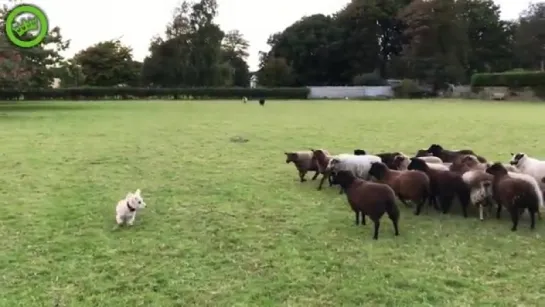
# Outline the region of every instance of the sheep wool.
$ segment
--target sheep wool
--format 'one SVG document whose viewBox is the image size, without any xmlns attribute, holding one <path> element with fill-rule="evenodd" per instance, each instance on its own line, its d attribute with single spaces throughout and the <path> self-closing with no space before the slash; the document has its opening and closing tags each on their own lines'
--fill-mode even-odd
<svg viewBox="0 0 545 307">
<path fill-rule="evenodd" d="M 362 155 L 358 156 L 346 154 L 347 155 L 339 155 L 334 157 L 331 161 L 331 166 L 334 171 L 339 171 L 344 170 L 352 172 L 356 177 L 364 179 L 369 181 L 369 171 L 373 162 L 380 162 L 382 161 L 380 157 L 372 155 Z"/>
<path fill-rule="evenodd" d="M 538 199 L 539 209 L 538 215 L 541 219 L 541 212 L 545 212 L 545 208 L 542 190 L 540 188 L 539 184 L 535 178 L 530 175 L 522 173 L 511 172 L 507 172 L 510 177 L 520 179 L 525 181 L 531 184 L 533 187 Z"/>
</svg>

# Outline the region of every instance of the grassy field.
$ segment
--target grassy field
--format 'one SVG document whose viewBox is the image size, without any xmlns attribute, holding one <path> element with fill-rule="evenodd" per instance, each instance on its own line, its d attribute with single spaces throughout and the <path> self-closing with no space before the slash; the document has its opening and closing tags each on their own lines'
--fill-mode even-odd
<svg viewBox="0 0 545 307">
<path fill-rule="evenodd" d="M 394 237 L 391 222 L 384 217 L 378 242 L 371 240 L 372 225 L 356 227 L 344 195 L 332 188 L 316 192 L 317 180 L 299 183 L 294 166 L 286 164 L 283 151 L 322 147 L 339 154 L 359 147 L 373 152 L 400 150 L 410 154 L 435 142 L 450 147 L 470 147 L 492 160 L 508 161 L 510 151 L 523 151 L 536 156 L 545 156 L 543 141 L 545 105 L 520 103 L 436 102 L 358 102 L 352 101 L 270 102 L 263 108 L 254 103 L 204 102 L 87 103 L 0 105 L 0 127 L 2 176 L 0 186 L 0 306 L 91 306 L 382 306 L 544 306 L 543 277 L 545 273 L 545 223 L 540 221 L 532 232 L 526 218 L 512 234 L 508 215 L 479 222 L 474 211 L 468 220 L 455 213 L 444 216 L 431 211 L 415 218 L 410 209 L 402 208 L 399 237 Z M 129 192 L 140 188 L 148 207 L 140 212 L 133 227 L 113 231 L 115 203 Z M 250 139 L 247 143 L 230 142 L 235 135 Z"/>
</svg>

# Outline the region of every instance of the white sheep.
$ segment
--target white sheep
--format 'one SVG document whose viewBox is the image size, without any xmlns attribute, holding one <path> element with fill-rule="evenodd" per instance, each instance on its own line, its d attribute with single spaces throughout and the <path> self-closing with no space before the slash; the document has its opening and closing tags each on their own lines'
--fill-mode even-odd
<svg viewBox="0 0 545 307">
<path fill-rule="evenodd" d="M 513 154 L 509 164 L 513 165 L 521 172 L 519 173 L 527 174 L 531 176 L 536 179 L 539 184 L 545 183 L 545 161 L 540 160 L 530 157 L 524 153 L 520 152 L 516 154 Z"/>
<path fill-rule="evenodd" d="M 432 163 L 426 162 L 426 163 L 430 169 L 434 169 L 438 170 L 447 171 L 449 170 L 449 166 L 446 165 L 442 163 Z M 417 158 L 420 159 L 421 157 Z"/>
<path fill-rule="evenodd" d="M 440 164 L 444 162 L 438 157 L 432 156 L 423 156 L 418 158 L 424 161 L 429 164 L 430 163 Z"/>
<path fill-rule="evenodd" d="M 369 171 L 372 163 L 377 162 L 382 162 L 381 158 L 377 156 L 373 155 L 360 155 L 358 156 L 354 155 L 344 154 L 335 156 L 330 160 L 330 164 L 329 166 L 333 172 L 344 170 L 352 172 L 356 177 L 366 180 L 370 179 Z"/>
<path fill-rule="evenodd" d="M 341 160 L 345 158 L 355 157 L 357 155 L 349 154 L 340 154 L 332 156 L 331 157 L 328 153 L 328 161 L 326 166 L 324 170 L 322 171 L 323 175 L 318 186 L 317 190 L 321 190 L 324 182 L 326 178 L 330 181 L 330 187 L 332 182 L 331 179 L 331 175 L 333 170 L 332 167 L 332 162 L 334 158 L 341 159 Z M 314 152 L 315 157 L 319 152 L 324 153 L 324 150 L 316 150 L 312 149 L 312 152 Z M 319 164 L 321 168 L 322 167 L 320 162 Z"/>
</svg>

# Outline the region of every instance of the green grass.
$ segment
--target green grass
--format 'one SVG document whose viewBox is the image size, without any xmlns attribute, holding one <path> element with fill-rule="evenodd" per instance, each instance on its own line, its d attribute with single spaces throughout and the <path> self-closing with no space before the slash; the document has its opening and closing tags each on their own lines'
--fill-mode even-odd
<svg viewBox="0 0 545 307">
<path fill-rule="evenodd" d="M 335 187 L 316 192 L 317 181 L 299 184 L 294 165 L 286 165 L 283 151 L 323 147 L 334 153 L 349 152 L 360 147 L 372 152 L 400 150 L 410 154 L 435 142 L 450 147 L 469 147 L 492 160 L 508 161 L 510 151 L 523 151 L 536 156 L 545 156 L 543 140 L 545 105 L 524 103 L 343 101 L 289 102 L 270 102 L 263 108 L 255 104 L 209 102 L 87 103 L 0 105 L 1 177 L 0 220 L 0 306 L 121 306 L 535 306 L 545 304 L 542 278 L 545 274 L 545 223 L 539 220 L 535 231 L 530 231 L 527 218 L 513 234 L 507 213 L 500 221 L 491 218 L 480 223 L 473 212 L 468 220 L 455 213 L 443 217 L 431 210 L 416 218 L 410 210 L 401 206 L 400 237 L 394 237 L 391 222 L 384 217 L 378 241 L 372 241 L 372 225 L 355 227 L 352 212 Z M 140 187 L 148 207 L 140 212 L 133 227 L 112 231 L 116 201 Z M 229 142 L 234 135 L 250 139 L 246 144 Z"/>
</svg>

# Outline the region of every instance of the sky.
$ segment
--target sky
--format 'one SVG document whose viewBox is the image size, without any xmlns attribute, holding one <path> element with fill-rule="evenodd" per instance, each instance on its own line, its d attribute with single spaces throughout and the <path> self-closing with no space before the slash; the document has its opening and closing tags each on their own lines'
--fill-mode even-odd
<svg viewBox="0 0 545 307">
<path fill-rule="evenodd" d="M 150 39 L 155 35 L 164 33 L 165 26 L 172 18 L 174 8 L 182 1 L 178 0 L 157 0 L 153 1 L 123 0 L 75 0 L 71 1 L 63 0 L 31 0 L 24 3 L 39 5 L 48 15 L 50 26 L 60 26 L 63 37 L 71 40 L 71 47 L 62 55 L 70 57 L 81 50 L 101 41 L 118 38 L 126 45 L 132 47 L 135 60 L 141 61 L 147 56 Z M 281 31 L 302 17 L 319 13 L 330 14 L 339 10 L 347 4 L 350 0 L 277 0 L 273 1 L 259 0 L 217 0 L 219 12 L 216 21 L 224 31 L 238 29 L 250 43 L 248 63 L 252 71 L 258 69 L 258 51 L 269 51 L 266 41 L 270 34 Z M 530 4 L 530 0 L 495 0 L 500 5 L 503 19 L 513 19 Z M 0 0 L 0 4 L 7 4 L 9 0 Z"/>
</svg>

